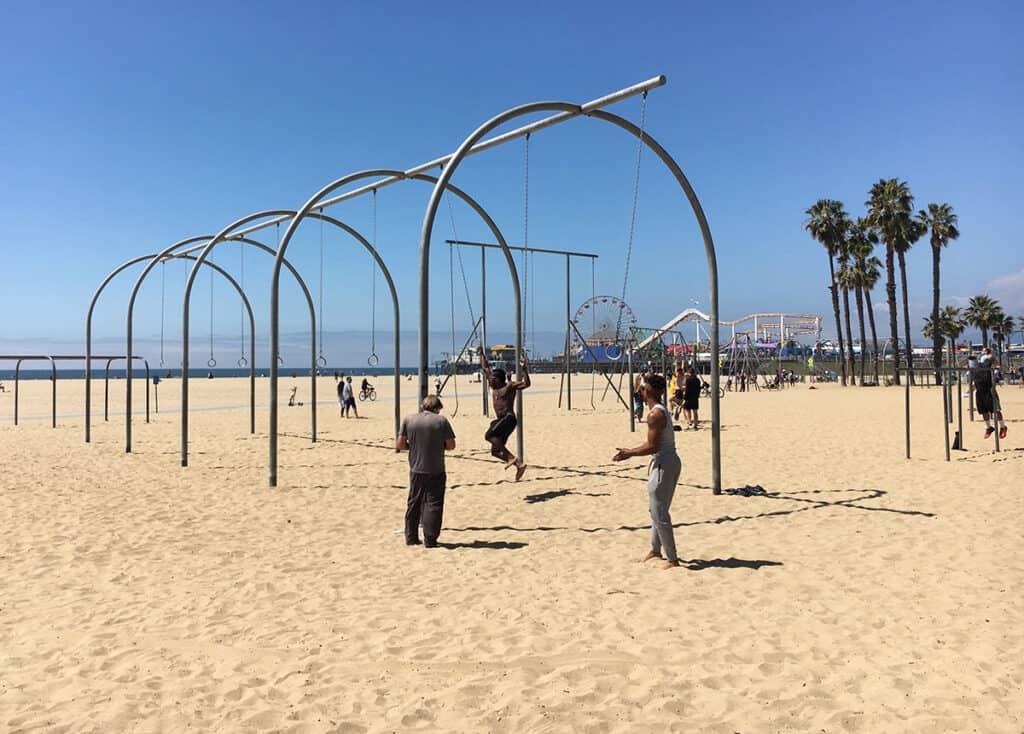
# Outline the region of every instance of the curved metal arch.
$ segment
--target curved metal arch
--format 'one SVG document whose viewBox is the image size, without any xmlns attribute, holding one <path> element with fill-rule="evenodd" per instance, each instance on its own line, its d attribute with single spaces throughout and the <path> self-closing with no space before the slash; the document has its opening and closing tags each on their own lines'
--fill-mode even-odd
<svg viewBox="0 0 1024 734">
<path fill-rule="evenodd" d="M 703 210 L 690 184 L 672 157 L 648 134 L 623 118 L 598 110 L 584 110 L 580 105 L 555 101 L 531 103 L 512 108 L 491 118 L 470 134 L 450 158 L 432 193 L 424 218 L 421 236 L 420 266 L 419 385 L 421 394 L 425 396 L 427 389 L 427 366 L 429 343 L 428 313 L 429 279 L 429 249 L 433 226 L 441 196 L 458 166 L 473 146 L 491 130 L 515 118 L 540 111 L 556 111 L 580 113 L 614 124 L 632 134 L 653 151 L 672 172 L 690 203 L 702 232 L 709 269 L 709 296 L 712 320 L 711 370 L 712 380 L 712 475 L 713 492 L 717 495 L 721 490 L 720 416 L 718 396 L 719 378 L 718 355 L 718 306 L 717 265 L 713 242 Z M 521 351 L 517 344 L 517 362 Z M 521 408 L 521 393 L 517 396 Z"/>
<path fill-rule="evenodd" d="M 409 176 L 404 172 L 393 169 L 369 169 L 347 175 L 324 186 L 307 201 L 292 218 L 281 241 L 277 258 L 282 258 L 301 220 L 312 212 L 325 196 L 346 184 L 369 177 L 388 176 L 437 182 L 434 177 L 423 174 Z M 513 283 L 516 318 L 516 338 L 517 354 L 521 347 L 521 310 L 519 281 L 514 259 L 500 230 L 482 207 L 464 192 L 454 187 L 448 187 L 477 211 L 488 225 L 504 252 Z M 277 486 L 278 367 L 272 362 L 270 373 L 270 452 L 269 487 Z M 271 297 L 271 350 L 276 352 L 279 342 L 279 287 L 280 267 L 276 263 L 272 278 Z M 396 334 L 396 406 L 399 400 L 400 382 L 397 377 L 399 366 L 398 338 Z M 396 413 L 396 436 L 400 419 L 400 408 Z M 419 399 L 426 397 L 424 392 Z M 520 437 L 520 454 L 522 449 Z"/>
<path fill-rule="evenodd" d="M 108 357 L 106 361 L 104 373 L 104 421 L 109 420 L 109 374 L 111 362 L 128 358 L 122 357 Z M 145 367 L 146 383 L 146 423 L 150 423 L 150 367 L 147 359 L 138 356 L 133 356 L 130 360 L 135 360 L 142 361 Z"/>
<path fill-rule="evenodd" d="M 394 345 L 396 352 L 395 381 L 395 407 L 396 435 L 400 418 L 400 385 L 398 360 L 400 353 L 400 315 L 397 291 L 388 268 L 373 246 L 355 229 L 337 219 L 315 212 L 308 212 L 307 216 L 327 222 L 353 236 L 372 256 L 384 274 L 391 293 L 394 312 Z M 289 210 L 268 210 L 250 215 L 229 225 L 204 246 L 186 284 L 184 307 L 183 345 L 187 354 L 188 338 L 188 318 L 191 290 L 198 266 L 219 242 L 235 240 L 230 235 L 231 231 L 255 219 L 277 216 L 293 217 L 291 221 L 295 222 L 296 212 Z M 276 416 L 277 402 L 276 377 L 279 367 L 276 357 L 279 350 L 278 332 L 275 331 L 277 311 L 272 310 L 271 365 L 271 413 Z M 318 372 L 315 321 L 311 333 L 311 404 L 313 408 L 312 440 L 316 442 L 316 377 Z M 187 404 L 188 384 L 186 371 L 183 378 L 182 431 L 182 466 L 187 466 Z M 283 237 L 275 254 L 274 279 L 275 287 L 279 286 L 280 267 L 286 260 L 283 254 L 289 237 L 286 230 L 287 239 Z M 276 460 L 277 432 L 275 421 L 274 428 L 270 433 L 271 451 Z M 278 291 L 277 287 L 272 293 L 272 302 L 278 297 Z M 288 231 L 295 231 L 290 223 Z"/>
<path fill-rule="evenodd" d="M 16 360 L 14 384 L 14 425 L 17 426 L 19 417 L 19 395 L 20 367 L 22 362 L 28 360 L 49 360 L 51 367 L 51 427 L 56 429 L 56 384 L 57 380 L 56 367 L 56 360 L 51 356 L 30 356 L 26 357 L 21 357 Z"/>
<path fill-rule="evenodd" d="M 107 276 L 94 294 L 87 313 L 86 330 L 86 376 L 85 441 L 90 443 L 91 433 L 91 387 L 92 319 L 95 307 L 99 297 L 110 282 L 122 271 L 135 264 L 150 259 L 161 258 L 161 254 L 137 257 L 122 264 Z M 311 297 L 304 281 L 291 263 L 286 261 L 285 265 L 295 277 L 306 296 L 312 320 L 315 322 L 315 311 Z M 128 320 L 129 325 L 133 324 L 133 308 L 136 295 L 151 268 L 147 267 L 134 286 L 129 303 Z M 253 365 L 251 370 L 250 403 L 251 407 L 250 432 L 254 432 L 254 388 Z M 256 240 L 239 238 L 239 240 L 271 254 L 276 252 L 265 244 Z M 178 258 L 191 253 L 200 248 L 194 247 L 187 250 L 162 257 L 161 261 Z M 171 247 L 181 247 L 193 242 L 209 239 L 205 235 L 184 240 Z M 127 428 L 126 451 L 130 451 L 131 431 Z M 130 401 L 126 415 L 127 424 L 131 423 Z M 132 346 L 131 325 L 129 326 L 128 346 Z M 132 380 L 132 373 L 130 366 L 125 379 Z"/>
</svg>

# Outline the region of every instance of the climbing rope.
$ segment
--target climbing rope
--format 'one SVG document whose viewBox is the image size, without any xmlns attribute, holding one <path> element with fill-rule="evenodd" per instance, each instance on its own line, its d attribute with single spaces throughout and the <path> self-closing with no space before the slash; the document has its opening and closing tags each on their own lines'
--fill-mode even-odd
<svg viewBox="0 0 1024 734">
<path fill-rule="evenodd" d="M 163 368 L 165 364 L 164 357 L 164 343 L 165 321 L 165 296 L 166 286 L 165 282 L 166 276 L 165 270 L 166 264 L 166 260 L 161 260 L 161 292 L 160 325 L 160 355 L 159 366 Z"/>
<path fill-rule="evenodd" d="M 636 159 L 632 206 L 627 246 L 624 276 L 620 301 L 625 302 L 630 272 L 631 255 L 634 239 L 638 206 L 638 199 L 642 154 L 644 146 L 644 137 L 647 97 L 647 91 L 642 94 L 640 129 Z M 615 337 L 617 342 L 620 336 L 622 320 L 622 310 L 620 310 Z"/>
<path fill-rule="evenodd" d="M 323 347 L 324 339 L 323 335 L 324 323 L 323 313 L 324 301 L 324 230 L 323 207 L 318 210 L 320 216 L 319 223 L 319 284 L 318 307 L 319 312 L 318 317 L 318 351 L 317 364 L 322 367 L 327 366 L 327 361 L 324 355 Z"/>
<path fill-rule="evenodd" d="M 248 361 L 246 357 L 245 342 L 245 316 L 246 314 L 244 300 L 240 305 L 240 349 L 241 353 L 237 364 L 240 368 L 248 366 Z M 240 241 L 240 287 L 243 293 L 245 292 L 245 260 L 244 256 L 245 250 L 245 243 Z"/>
</svg>

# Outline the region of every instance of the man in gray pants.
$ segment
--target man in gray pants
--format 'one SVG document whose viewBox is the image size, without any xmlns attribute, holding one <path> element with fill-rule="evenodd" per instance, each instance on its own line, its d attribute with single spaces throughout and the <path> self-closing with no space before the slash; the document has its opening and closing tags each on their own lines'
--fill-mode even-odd
<svg viewBox="0 0 1024 734">
<path fill-rule="evenodd" d="M 648 484 L 649 506 L 652 523 L 651 551 L 642 560 L 662 559 L 661 568 L 666 569 L 679 566 L 671 517 L 669 511 L 681 470 L 681 462 L 675 447 L 674 432 L 669 411 L 663 403 L 666 384 L 664 377 L 654 374 L 644 375 L 640 388 L 648 409 L 648 431 L 645 443 L 634 449 L 618 449 L 612 461 L 621 461 L 630 457 L 652 455 Z"/>
<path fill-rule="evenodd" d="M 422 520 L 425 547 L 436 548 L 442 523 L 446 478 L 444 457 L 445 451 L 455 449 L 455 435 L 447 419 L 439 415 L 442 405 L 441 401 L 435 394 L 425 397 L 422 403 L 422 412 L 408 416 L 403 421 L 396 443 L 398 450 L 409 450 L 410 478 L 410 487 L 405 518 L 405 537 L 407 545 L 420 545 L 419 526 Z"/>
</svg>

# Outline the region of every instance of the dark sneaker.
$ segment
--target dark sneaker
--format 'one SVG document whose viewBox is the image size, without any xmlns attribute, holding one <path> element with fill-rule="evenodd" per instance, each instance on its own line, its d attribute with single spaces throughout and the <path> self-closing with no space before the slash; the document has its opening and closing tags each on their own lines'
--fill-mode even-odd
<svg viewBox="0 0 1024 734">
<path fill-rule="evenodd" d="M 987 427 L 984 436 L 985 439 L 989 439 L 994 432 L 994 428 L 992 427 Z"/>
<path fill-rule="evenodd" d="M 1007 435 L 1007 428 L 1005 425 L 1000 428 L 999 437 L 1001 439 L 1005 439 Z"/>
</svg>

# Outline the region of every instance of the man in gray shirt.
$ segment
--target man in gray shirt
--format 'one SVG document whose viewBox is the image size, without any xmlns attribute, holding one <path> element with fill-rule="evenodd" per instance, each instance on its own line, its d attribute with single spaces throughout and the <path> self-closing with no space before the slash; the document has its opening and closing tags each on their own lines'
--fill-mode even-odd
<svg viewBox="0 0 1024 734">
<path fill-rule="evenodd" d="M 396 443 L 398 450 L 409 450 L 410 478 L 410 487 L 405 518 L 405 537 L 407 546 L 420 544 L 419 527 L 422 520 L 425 547 L 436 547 L 442 524 L 443 507 L 446 483 L 444 452 L 455 448 L 455 435 L 447 418 L 438 415 L 443 406 L 436 394 L 425 397 L 422 403 L 422 412 L 408 416 L 404 419 Z"/>
</svg>

